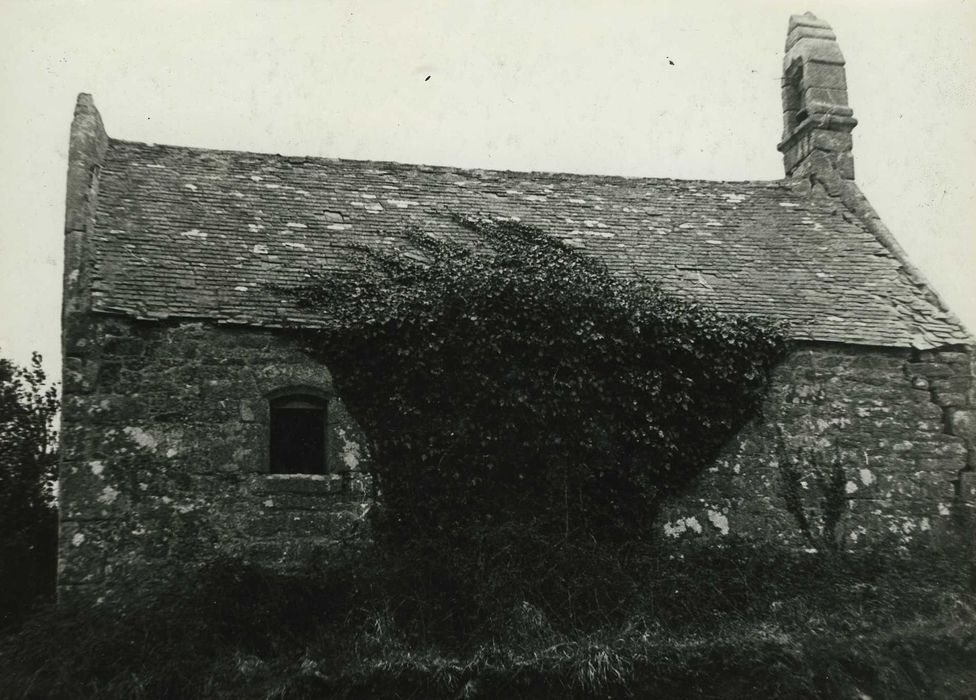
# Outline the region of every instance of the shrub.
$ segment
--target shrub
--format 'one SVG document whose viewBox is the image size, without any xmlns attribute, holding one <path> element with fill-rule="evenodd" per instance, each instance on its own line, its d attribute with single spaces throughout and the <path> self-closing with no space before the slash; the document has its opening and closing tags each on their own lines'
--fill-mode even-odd
<svg viewBox="0 0 976 700">
<path fill-rule="evenodd" d="M 0 627 L 16 622 L 33 603 L 53 596 L 55 580 L 57 519 L 53 493 L 57 464 L 57 434 L 53 426 L 60 406 L 56 387 L 47 385 L 40 354 L 34 353 L 29 369 L 0 358 L 0 583 Z"/>
<path fill-rule="evenodd" d="M 837 551 L 843 543 L 844 532 L 841 526 L 846 513 L 849 497 L 845 490 L 848 470 L 847 458 L 839 448 L 830 449 L 818 446 L 795 446 L 789 450 L 781 439 L 777 441 L 776 457 L 780 478 L 780 485 L 785 507 L 793 518 L 802 536 L 812 548 L 823 551 Z M 812 482 L 813 487 L 808 496 L 806 492 Z"/>
<path fill-rule="evenodd" d="M 556 624 L 548 610 L 525 601 L 495 611 L 494 625 L 450 639 L 442 634 L 441 600 L 428 604 L 403 560 L 386 555 L 333 561 L 300 573 L 275 574 L 233 561 L 218 562 L 166 595 L 128 605 L 41 611 L 15 632 L 0 636 L 0 698 L 267 698 L 476 697 L 575 698 L 608 697 L 824 698 L 851 697 L 963 698 L 976 678 L 976 608 L 959 559 L 922 546 L 820 555 L 775 547 L 738 544 L 657 552 L 632 560 L 621 570 L 641 594 L 629 598 L 621 615 L 596 615 L 578 628 Z"/>
<path fill-rule="evenodd" d="M 514 222 L 456 218 L 464 243 L 440 239 L 416 230 L 405 232 L 404 245 L 387 250 L 359 247 L 361 271 L 324 276 L 289 292 L 320 314 L 325 329 L 303 337 L 333 372 L 341 395 L 372 441 L 371 458 L 382 488 L 386 536 L 399 542 L 432 535 L 471 538 L 472 532 L 504 522 L 556 539 L 622 543 L 644 537 L 663 500 L 685 488 L 712 460 L 720 446 L 755 412 L 763 395 L 768 372 L 785 347 L 777 326 L 756 319 L 726 316 L 669 295 L 654 286 L 613 275 L 604 264 L 534 228 Z"/>
</svg>

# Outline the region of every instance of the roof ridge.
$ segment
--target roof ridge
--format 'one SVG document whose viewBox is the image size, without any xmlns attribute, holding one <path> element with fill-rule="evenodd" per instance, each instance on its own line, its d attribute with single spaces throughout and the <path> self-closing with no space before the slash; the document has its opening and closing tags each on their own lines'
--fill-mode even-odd
<svg viewBox="0 0 976 700">
<path fill-rule="evenodd" d="M 321 161 L 326 163 L 389 166 L 447 173 L 474 173 L 561 177 L 624 181 L 631 182 L 651 181 L 656 182 L 671 182 L 685 184 L 699 183 L 706 185 L 727 184 L 790 188 L 791 179 L 786 177 L 768 180 L 758 179 L 730 180 L 695 178 L 678 178 L 635 175 L 621 175 L 544 170 L 518 170 L 482 167 L 471 167 L 383 160 L 361 159 L 311 155 L 292 155 L 262 151 L 241 150 L 143 142 L 109 137 L 109 145 L 117 144 L 151 149 L 170 150 L 185 152 L 207 153 L 264 158 L 279 158 L 289 162 Z"/>
</svg>

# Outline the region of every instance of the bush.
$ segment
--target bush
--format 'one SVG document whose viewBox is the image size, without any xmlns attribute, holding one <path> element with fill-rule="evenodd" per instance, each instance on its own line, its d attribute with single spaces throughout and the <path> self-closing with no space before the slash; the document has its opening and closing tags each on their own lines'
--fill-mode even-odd
<svg viewBox="0 0 976 700">
<path fill-rule="evenodd" d="M 570 539 L 620 544 L 645 537 L 663 500 L 682 490 L 712 461 L 718 449 L 755 412 L 764 393 L 768 372 L 785 349 L 779 327 L 756 319 L 722 316 L 704 307 L 668 295 L 653 286 L 616 277 L 602 263 L 533 228 L 515 222 L 455 219 L 467 244 L 442 240 L 418 231 L 407 231 L 403 247 L 384 250 L 362 247 L 360 272 L 324 276 L 289 292 L 320 315 L 325 330 L 301 336 L 333 372 L 339 392 L 372 441 L 371 458 L 381 486 L 385 517 L 380 533 L 397 544 L 426 537 L 470 539 L 500 523 L 515 524 L 553 543 Z"/>
<path fill-rule="evenodd" d="M 575 627 L 554 620 L 549 611 L 526 600 L 494 611 L 491 625 L 452 636 L 446 633 L 443 602 L 425 600 L 426 584 L 411 576 L 405 562 L 382 551 L 289 575 L 275 574 L 232 561 L 220 562 L 166 596 L 123 607 L 45 610 L 0 640 L 0 698 L 62 698 L 449 698 L 734 697 L 815 698 L 856 697 L 963 698 L 976 680 L 976 603 L 959 560 L 925 547 L 821 555 L 734 543 L 728 547 L 646 552 L 619 569 L 640 594 L 629 597 L 621 610 L 605 609 Z"/>
<path fill-rule="evenodd" d="M 53 426 L 60 406 L 56 387 L 47 386 L 40 354 L 34 353 L 30 368 L 22 368 L 0 357 L 0 583 L 0 628 L 17 622 L 35 602 L 53 599 L 56 571 L 56 542 L 57 520 L 53 491 L 57 467 L 57 434 Z"/>
</svg>

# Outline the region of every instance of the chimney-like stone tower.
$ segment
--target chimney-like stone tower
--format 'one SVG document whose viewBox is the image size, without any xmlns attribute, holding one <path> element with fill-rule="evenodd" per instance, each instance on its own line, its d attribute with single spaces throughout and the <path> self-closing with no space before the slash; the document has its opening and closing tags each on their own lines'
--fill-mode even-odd
<svg viewBox="0 0 976 700">
<path fill-rule="evenodd" d="M 858 124 L 848 103 L 844 58 L 831 27 L 811 13 L 790 17 L 783 65 L 782 96 L 784 115 L 784 132 L 778 148 L 783 154 L 787 177 L 809 177 L 811 181 L 823 183 L 830 190 L 834 190 L 841 180 L 854 180 L 851 131 Z"/>
</svg>

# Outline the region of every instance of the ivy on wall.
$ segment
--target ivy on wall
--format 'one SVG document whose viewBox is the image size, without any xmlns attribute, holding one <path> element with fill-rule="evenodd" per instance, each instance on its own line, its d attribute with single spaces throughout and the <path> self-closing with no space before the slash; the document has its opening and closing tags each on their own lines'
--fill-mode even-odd
<svg viewBox="0 0 976 700">
<path fill-rule="evenodd" d="M 714 458 L 721 446 L 755 413 L 764 394 L 769 371 L 785 351 L 781 327 L 757 318 L 721 315 L 707 307 L 669 295 L 652 284 L 614 276 L 602 262 L 532 227 L 515 222 L 455 217 L 456 224 L 475 234 L 476 245 L 438 238 L 419 230 L 407 231 L 401 245 L 381 250 L 357 247 L 358 271 L 324 276 L 290 291 L 304 307 L 320 311 L 326 327 L 303 333 L 311 349 L 333 371 L 339 392 L 372 441 L 370 452 L 382 493 L 380 531 L 397 541 L 424 533 L 460 533 L 499 523 L 523 525 L 544 536 L 618 542 L 651 535 L 650 524 L 664 500 L 686 487 Z"/>
</svg>

